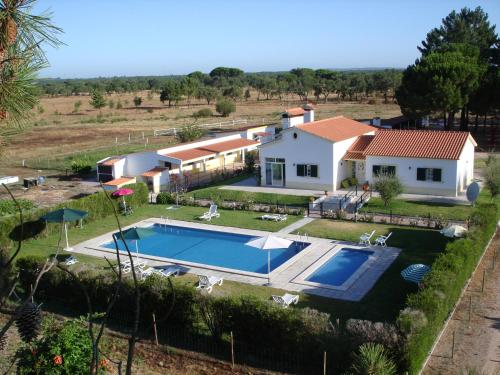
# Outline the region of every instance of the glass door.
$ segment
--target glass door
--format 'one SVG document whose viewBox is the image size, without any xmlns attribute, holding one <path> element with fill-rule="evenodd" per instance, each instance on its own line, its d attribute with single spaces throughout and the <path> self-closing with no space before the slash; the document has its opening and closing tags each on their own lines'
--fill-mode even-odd
<svg viewBox="0 0 500 375">
<path fill-rule="evenodd" d="M 277 186 L 282 186 L 284 185 L 283 172 L 283 164 L 279 163 L 273 163 L 272 166 L 272 185 Z"/>
</svg>

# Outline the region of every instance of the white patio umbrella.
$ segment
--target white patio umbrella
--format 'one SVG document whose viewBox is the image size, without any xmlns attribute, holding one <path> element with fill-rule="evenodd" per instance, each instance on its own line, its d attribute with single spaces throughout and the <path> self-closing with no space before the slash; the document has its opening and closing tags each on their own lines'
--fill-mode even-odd
<svg viewBox="0 0 500 375">
<path fill-rule="evenodd" d="M 246 243 L 246 245 L 263 250 L 268 250 L 268 284 L 270 284 L 270 251 L 274 249 L 279 249 L 288 248 L 293 242 L 293 241 L 270 235 L 257 238 Z"/>
<path fill-rule="evenodd" d="M 453 238 L 456 237 L 462 237 L 466 234 L 467 230 L 467 229 L 459 225 L 452 225 L 442 230 L 441 229 L 440 233 L 447 237 Z"/>
</svg>

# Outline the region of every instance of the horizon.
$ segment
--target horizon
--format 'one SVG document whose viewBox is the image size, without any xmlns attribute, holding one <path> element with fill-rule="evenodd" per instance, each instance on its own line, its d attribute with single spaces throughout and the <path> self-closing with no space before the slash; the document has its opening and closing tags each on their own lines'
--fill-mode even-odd
<svg viewBox="0 0 500 375">
<path fill-rule="evenodd" d="M 488 15 L 491 25 L 497 25 L 500 18 L 500 2 L 488 1 L 464 1 L 446 0 L 438 2 L 413 0 L 404 2 L 390 0 L 379 4 L 363 0 L 352 2 L 313 0 L 305 6 L 298 0 L 289 0 L 284 7 L 283 2 L 276 0 L 258 0 L 226 3 L 222 0 L 207 2 L 193 0 L 180 3 L 154 0 L 139 2 L 112 0 L 107 1 L 89 0 L 76 10 L 75 2 L 58 2 L 54 0 L 40 0 L 35 7 L 35 13 L 51 10 L 53 23 L 64 31 L 60 38 L 65 44 L 56 49 L 47 46 L 46 51 L 50 66 L 41 72 L 40 79 L 68 79 L 184 75 L 197 70 L 207 73 L 219 66 L 237 67 L 248 73 L 287 71 L 297 67 L 355 70 L 404 69 L 420 56 L 417 47 L 431 29 L 440 25 L 442 19 L 452 11 L 465 7 L 474 8 L 481 6 Z"/>
</svg>

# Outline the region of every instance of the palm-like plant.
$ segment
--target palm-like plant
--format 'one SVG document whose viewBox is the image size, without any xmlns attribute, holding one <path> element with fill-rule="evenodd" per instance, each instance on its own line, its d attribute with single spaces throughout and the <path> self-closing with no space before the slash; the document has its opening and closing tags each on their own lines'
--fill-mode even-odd
<svg viewBox="0 0 500 375">
<path fill-rule="evenodd" d="M 39 15 L 32 14 L 32 9 L 36 0 L 0 0 L 0 125 L 8 121 L 19 125 L 28 117 L 30 109 L 34 107 L 38 98 L 35 83 L 36 75 L 46 64 L 47 60 L 42 47 L 44 43 L 56 47 L 62 43 L 57 36 L 63 31 L 52 24 L 50 20 L 51 14 L 46 12 Z"/>
<path fill-rule="evenodd" d="M 383 346 L 379 344 L 368 343 L 360 346 L 359 352 L 354 355 L 354 360 L 350 370 L 350 374 L 363 375 L 396 375 L 396 367 Z"/>
</svg>

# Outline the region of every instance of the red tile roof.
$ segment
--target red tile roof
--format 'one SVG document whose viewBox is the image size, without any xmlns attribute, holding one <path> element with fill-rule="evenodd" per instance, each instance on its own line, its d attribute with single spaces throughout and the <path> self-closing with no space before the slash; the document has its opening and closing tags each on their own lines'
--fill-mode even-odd
<svg viewBox="0 0 500 375">
<path fill-rule="evenodd" d="M 111 186 L 118 186 L 126 184 L 134 181 L 135 179 L 136 178 L 121 177 L 123 178 L 114 179 L 105 183 L 104 184 L 104 185 Z"/>
<path fill-rule="evenodd" d="M 343 159 L 348 160 L 364 160 L 365 158 L 364 152 L 375 136 L 373 135 L 362 135 L 350 146 L 343 158 Z"/>
<path fill-rule="evenodd" d="M 309 133 L 333 142 L 338 142 L 368 133 L 376 130 L 376 128 L 342 116 L 335 117 L 299 125 L 296 127 L 302 130 Z"/>
<path fill-rule="evenodd" d="M 476 144 L 469 132 L 447 131 L 417 130 L 379 130 L 373 140 L 364 151 L 364 155 L 378 156 L 420 158 L 441 159 L 445 159 L 458 160 L 465 144 L 469 136 L 475 146 Z"/>
<path fill-rule="evenodd" d="M 122 159 L 118 158 L 112 158 L 105 161 L 99 164 L 107 166 L 112 166 Z"/>
<path fill-rule="evenodd" d="M 167 169 L 168 168 L 162 167 L 154 167 L 154 168 L 141 174 L 141 176 L 146 177 L 153 177 L 159 174 Z"/>
<path fill-rule="evenodd" d="M 175 152 L 163 154 L 165 156 L 175 158 L 184 161 L 196 159 L 216 155 L 217 153 L 226 152 L 260 144 L 258 141 L 255 141 L 244 138 L 239 138 L 230 140 L 197 147 Z"/>
<path fill-rule="evenodd" d="M 192 149 L 188 149 L 174 152 L 165 154 L 162 154 L 165 156 L 174 158 L 179 159 L 185 161 L 185 160 L 189 160 L 201 158 L 213 155 L 214 154 L 212 151 L 206 150 L 199 148 L 190 148 Z"/>
<path fill-rule="evenodd" d="M 286 110 L 284 113 L 290 117 L 300 116 L 304 115 L 305 112 L 303 108 L 299 107 L 294 107 L 296 108 L 291 108 Z"/>
</svg>

